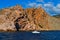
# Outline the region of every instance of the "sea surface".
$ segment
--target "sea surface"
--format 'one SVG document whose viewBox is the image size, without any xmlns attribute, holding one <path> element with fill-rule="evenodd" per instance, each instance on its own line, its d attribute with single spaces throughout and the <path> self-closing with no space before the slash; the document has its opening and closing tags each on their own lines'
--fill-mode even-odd
<svg viewBox="0 0 60 40">
<path fill-rule="evenodd" d="M 60 31 L 40 31 L 39 35 L 38 33 L 36 34 L 31 33 L 33 32 L 0 32 L 0 40 L 60 40 Z"/>
</svg>

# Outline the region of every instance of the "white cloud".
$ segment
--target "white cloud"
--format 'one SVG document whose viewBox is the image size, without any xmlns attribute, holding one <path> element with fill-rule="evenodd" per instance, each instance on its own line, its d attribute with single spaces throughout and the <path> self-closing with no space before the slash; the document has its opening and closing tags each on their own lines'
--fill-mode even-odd
<svg viewBox="0 0 60 40">
<path fill-rule="evenodd" d="M 34 8 L 39 7 L 41 7 L 45 9 L 50 15 L 60 14 L 60 4 L 55 5 L 57 6 L 52 5 L 54 4 L 50 2 L 43 4 L 38 4 L 34 2 L 35 3 L 29 3 L 28 6 L 31 7 L 36 7 Z"/>
<path fill-rule="evenodd" d="M 58 14 L 60 14 L 60 8 L 54 7 L 53 6 L 53 11 L 57 13 Z"/>
<path fill-rule="evenodd" d="M 57 14 L 60 14 L 60 4 L 57 4 L 57 5 L 53 7 L 53 11 Z"/>
<path fill-rule="evenodd" d="M 60 4 L 56 4 L 58 5 L 56 7 L 60 9 Z"/>
<path fill-rule="evenodd" d="M 48 8 L 52 8 L 53 6 L 53 4 L 51 3 L 48 3 L 44 4 L 44 7 Z"/>
<path fill-rule="evenodd" d="M 37 4 L 36 7 L 42 7 L 44 5 L 40 4 Z"/>
<path fill-rule="evenodd" d="M 36 3 L 29 3 L 28 6 L 32 7 L 36 6 Z"/>
<path fill-rule="evenodd" d="M 37 0 L 37 2 L 40 2 L 44 3 L 44 0 Z"/>
<path fill-rule="evenodd" d="M 28 6 L 31 7 L 40 7 L 41 6 L 42 8 L 42 4 L 33 3 L 29 3 Z"/>
<path fill-rule="evenodd" d="M 57 6 L 55 6 L 51 3 L 46 3 L 48 4 L 44 4 L 44 8 L 45 10 L 54 14 L 60 14 L 60 4 L 57 4 Z"/>
</svg>

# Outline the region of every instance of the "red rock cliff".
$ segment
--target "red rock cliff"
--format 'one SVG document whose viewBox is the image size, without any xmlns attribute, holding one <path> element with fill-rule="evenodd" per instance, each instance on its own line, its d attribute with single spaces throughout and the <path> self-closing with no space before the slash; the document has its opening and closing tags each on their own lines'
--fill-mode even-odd
<svg viewBox="0 0 60 40">
<path fill-rule="evenodd" d="M 13 23 L 12 25 L 14 25 L 14 27 L 13 26 L 11 26 L 11 29 L 15 29 L 16 30 L 16 23 L 19 25 L 19 30 L 46 30 L 50 28 L 48 24 L 48 14 L 44 11 L 44 9 L 40 7 L 39 8 L 27 8 L 27 9 L 23 9 L 21 6 L 18 6 L 18 5 L 10 8 L 3 9 L 0 13 L 3 13 L 0 16 L 4 17 L 2 15 L 6 16 L 3 19 L 1 18 L 0 19 L 2 19 L 2 21 L 6 21 L 2 23 L 3 24 L 3 23 L 7 23 L 7 22 L 9 23 L 9 22 L 12 22 Z M 5 24 L 4 24 L 4 27 L 6 27 Z M 2 24 L 0 27 L 3 26 Z M 10 28 L 9 26 L 11 23 L 8 26 Z M 5 30 L 7 30 L 6 28 Z M 1 29 L 3 29 L 1 28 Z M 0 20 L 1 21 L 1 20 Z M 7 25 L 7 24 L 6 24 Z M 13 28 L 12 28 L 13 27 Z"/>
</svg>

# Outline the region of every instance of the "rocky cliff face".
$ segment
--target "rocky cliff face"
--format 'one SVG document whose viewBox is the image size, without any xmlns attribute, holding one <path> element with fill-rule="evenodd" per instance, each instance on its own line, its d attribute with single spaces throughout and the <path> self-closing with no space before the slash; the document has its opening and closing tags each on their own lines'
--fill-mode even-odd
<svg viewBox="0 0 60 40">
<path fill-rule="evenodd" d="M 9 30 L 13 30 L 11 31 L 16 30 L 46 30 L 50 29 L 48 22 L 48 19 L 49 15 L 44 11 L 45 10 L 40 7 L 38 8 L 30 8 L 24 9 L 20 6 L 16 5 L 18 6 L 15 6 L 10 8 L 2 9 L 2 11 L 0 11 L 0 30 L 8 31 Z"/>
</svg>

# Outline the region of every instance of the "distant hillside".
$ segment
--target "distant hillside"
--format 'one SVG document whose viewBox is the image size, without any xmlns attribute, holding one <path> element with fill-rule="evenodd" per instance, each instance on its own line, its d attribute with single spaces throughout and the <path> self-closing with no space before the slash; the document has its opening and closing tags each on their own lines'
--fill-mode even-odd
<svg viewBox="0 0 60 40">
<path fill-rule="evenodd" d="M 60 18 L 60 14 L 59 15 L 55 15 L 52 17 L 55 17 Z"/>
<path fill-rule="evenodd" d="M 48 18 L 49 27 L 50 25 L 51 30 L 60 30 L 60 18 L 51 16 Z"/>
</svg>

